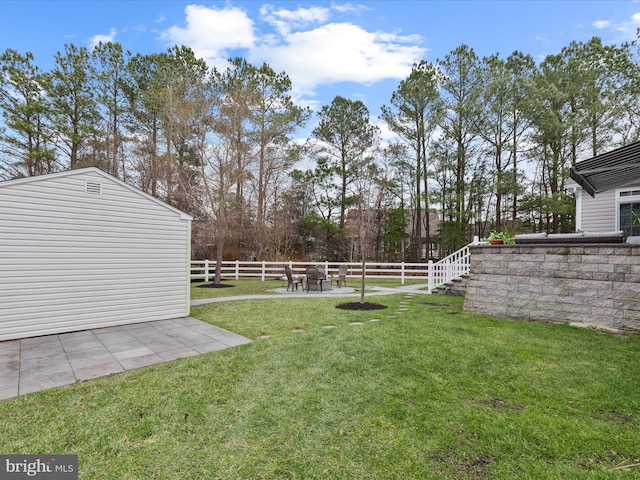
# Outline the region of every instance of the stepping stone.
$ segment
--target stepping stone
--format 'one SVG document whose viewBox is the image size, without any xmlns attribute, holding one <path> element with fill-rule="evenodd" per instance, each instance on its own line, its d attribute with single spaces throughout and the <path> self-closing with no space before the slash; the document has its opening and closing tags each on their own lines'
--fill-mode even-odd
<svg viewBox="0 0 640 480">
<path fill-rule="evenodd" d="M 379 319 L 373 319 L 369 320 L 369 322 L 378 322 L 381 320 Z"/>
<path fill-rule="evenodd" d="M 264 339 L 269 338 L 274 336 L 270 334 L 265 334 L 267 335 L 261 335 L 256 338 L 260 339 Z"/>
<path fill-rule="evenodd" d="M 337 327 L 333 325 L 332 325 L 326 325 L 321 327 L 324 329 L 332 329 Z"/>
<path fill-rule="evenodd" d="M 293 329 L 292 332 L 295 333 L 304 333 L 307 331 L 304 329 Z"/>
<path fill-rule="evenodd" d="M 364 323 L 362 322 L 351 322 L 350 325 L 364 325 Z"/>
</svg>

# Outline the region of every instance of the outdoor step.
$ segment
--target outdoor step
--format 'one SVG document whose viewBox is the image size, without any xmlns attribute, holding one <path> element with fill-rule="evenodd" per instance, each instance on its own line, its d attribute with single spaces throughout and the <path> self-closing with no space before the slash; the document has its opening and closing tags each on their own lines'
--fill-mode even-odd
<svg viewBox="0 0 640 480">
<path fill-rule="evenodd" d="M 448 282 L 444 283 L 432 290 L 432 294 L 450 295 L 457 296 L 464 296 L 466 292 L 466 285 L 469 279 L 468 275 L 463 275 L 463 276 L 455 278 Z"/>
</svg>

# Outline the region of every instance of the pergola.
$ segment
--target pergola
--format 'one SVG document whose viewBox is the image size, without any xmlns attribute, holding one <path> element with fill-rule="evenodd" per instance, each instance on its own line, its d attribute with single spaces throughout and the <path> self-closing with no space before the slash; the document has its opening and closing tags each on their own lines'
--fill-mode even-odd
<svg viewBox="0 0 640 480">
<path fill-rule="evenodd" d="M 640 178 L 640 141 L 639 141 L 577 163 L 570 170 L 570 177 L 581 186 L 593 197 L 598 193 L 632 183 L 637 183 Z"/>
</svg>

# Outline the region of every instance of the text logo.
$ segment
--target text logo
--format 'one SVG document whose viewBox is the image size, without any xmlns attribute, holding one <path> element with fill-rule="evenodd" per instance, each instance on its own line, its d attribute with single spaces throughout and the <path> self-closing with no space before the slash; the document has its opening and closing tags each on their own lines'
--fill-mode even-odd
<svg viewBox="0 0 640 480">
<path fill-rule="evenodd" d="M 5 480 L 35 479 L 36 480 L 78 480 L 78 455 L 0 455 L 0 479 Z"/>
</svg>

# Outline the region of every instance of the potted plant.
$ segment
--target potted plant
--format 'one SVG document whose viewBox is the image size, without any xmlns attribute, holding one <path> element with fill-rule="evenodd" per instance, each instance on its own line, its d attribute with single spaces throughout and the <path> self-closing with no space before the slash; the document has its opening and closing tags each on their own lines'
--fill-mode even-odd
<svg viewBox="0 0 640 480">
<path fill-rule="evenodd" d="M 493 245 L 500 244 L 515 244 L 515 239 L 512 235 L 507 232 L 492 231 L 488 237 L 489 243 Z"/>
</svg>

